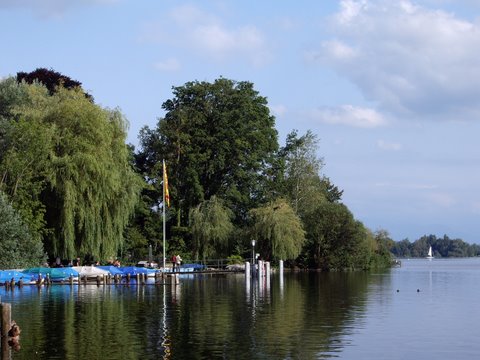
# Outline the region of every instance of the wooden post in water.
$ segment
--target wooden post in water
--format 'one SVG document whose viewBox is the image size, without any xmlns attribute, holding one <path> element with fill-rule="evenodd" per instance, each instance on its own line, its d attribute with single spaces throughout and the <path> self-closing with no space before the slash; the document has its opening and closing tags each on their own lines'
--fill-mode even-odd
<svg viewBox="0 0 480 360">
<path fill-rule="evenodd" d="M 246 261 L 248 262 L 245 262 L 245 275 L 246 279 L 249 279 L 250 277 L 250 262 Z"/>
<path fill-rule="evenodd" d="M 1 317 L 2 315 L 1 324 L 1 334 L 2 338 L 4 337 L 8 337 L 8 331 L 10 330 L 11 322 L 11 304 L 9 303 L 2 303 L 0 304 L 1 308 Z"/>
<path fill-rule="evenodd" d="M 11 350 L 8 344 L 8 332 L 11 326 L 11 303 L 0 303 L 1 309 L 1 345 L 2 349 L 1 350 L 2 360 L 11 360 Z"/>
</svg>

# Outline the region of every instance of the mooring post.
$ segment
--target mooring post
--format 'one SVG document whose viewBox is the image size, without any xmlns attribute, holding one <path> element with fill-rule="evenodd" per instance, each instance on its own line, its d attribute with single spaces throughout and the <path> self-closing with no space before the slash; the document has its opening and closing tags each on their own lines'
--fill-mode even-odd
<svg viewBox="0 0 480 360">
<path fill-rule="evenodd" d="M 246 261 L 248 262 L 245 262 L 245 275 L 246 279 L 249 279 L 250 277 L 250 262 Z"/>
<path fill-rule="evenodd" d="M 268 277 L 269 279 L 270 275 L 270 263 L 271 262 L 267 261 L 265 263 L 265 269 L 266 277 Z"/>
<path fill-rule="evenodd" d="M 8 344 L 8 332 L 11 326 L 11 303 L 0 303 L 1 311 L 1 350 L 1 355 L 3 360 L 11 359 L 11 350 Z"/>
<path fill-rule="evenodd" d="M 10 328 L 11 322 L 11 304 L 9 303 L 2 303 L 0 304 L 1 308 L 1 312 L 2 316 L 1 323 L 1 332 L 2 338 L 4 337 L 8 337 L 8 332 Z"/>
</svg>

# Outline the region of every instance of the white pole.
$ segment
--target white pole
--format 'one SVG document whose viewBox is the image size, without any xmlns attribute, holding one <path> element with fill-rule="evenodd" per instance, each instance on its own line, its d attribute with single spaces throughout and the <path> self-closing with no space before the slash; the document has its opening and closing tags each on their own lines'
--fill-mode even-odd
<svg viewBox="0 0 480 360">
<path fill-rule="evenodd" d="M 165 210 L 165 182 L 165 163 L 164 159 L 162 163 L 163 167 L 162 169 L 163 189 L 163 194 L 162 205 L 163 211 L 162 209 L 163 215 L 163 268 L 164 274 L 166 271 L 166 252 L 165 248 L 166 244 L 166 231 Z"/>
<path fill-rule="evenodd" d="M 263 260 L 259 260 L 257 261 L 258 265 L 258 277 L 261 279 L 264 275 L 264 264 Z"/>
</svg>

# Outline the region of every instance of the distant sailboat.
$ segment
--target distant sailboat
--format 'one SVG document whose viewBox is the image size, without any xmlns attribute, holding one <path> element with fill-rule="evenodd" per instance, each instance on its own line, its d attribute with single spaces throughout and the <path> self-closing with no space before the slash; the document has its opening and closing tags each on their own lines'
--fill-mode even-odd
<svg viewBox="0 0 480 360">
<path fill-rule="evenodd" d="M 434 258 L 432 254 L 432 248 L 430 245 L 429 249 L 428 254 L 426 258 L 428 259 L 432 259 Z"/>
</svg>

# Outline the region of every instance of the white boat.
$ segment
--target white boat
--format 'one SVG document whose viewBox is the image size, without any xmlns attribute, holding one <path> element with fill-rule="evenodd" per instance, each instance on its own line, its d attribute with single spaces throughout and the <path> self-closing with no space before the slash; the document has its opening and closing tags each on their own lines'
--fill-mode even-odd
<svg viewBox="0 0 480 360">
<path fill-rule="evenodd" d="M 110 272 L 106 270 L 93 266 L 74 266 L 76 267 L 71 267 L 78 272 L 80 277 L 86 277 L 89 279 L 96 279 L 98 275 L 99 276 L 104 277 L 102 276 L 110 274 Z"/>
<path fill-rule="evenodd" d="M 426 258 L 430 260 L 434 258 L 432 254 L 432 248 L 430 245 L 429 249 L 428 254 Z"/>
</svg>

